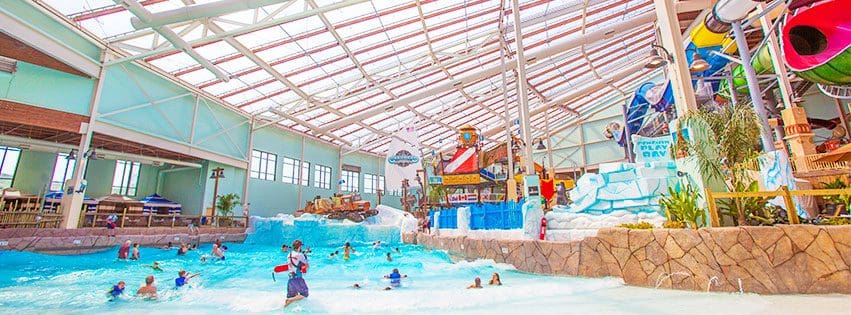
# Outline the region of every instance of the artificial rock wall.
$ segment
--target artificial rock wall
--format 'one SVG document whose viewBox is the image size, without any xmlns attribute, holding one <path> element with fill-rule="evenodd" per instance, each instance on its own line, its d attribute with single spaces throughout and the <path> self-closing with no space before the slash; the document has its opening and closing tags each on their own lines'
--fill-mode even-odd
<svg viewBox="0 0 851 315">
<path fill-rule="evenodd" d="M 217 238 L 224 242 L 242 242 L 246 239 L 245 228 L 202 228 L 196 233 L 191 233 L 187 227 L 181 228 L 127 228 L 110 230 L 103 228 L 59 229 L 32 229 L 28 228 L 0 229 L 0 250 L 32 251 L 53 254 L 81 254 L 106 250 L 120 245 L 127 240 L 149 247 L 159 247 L 164 246 L 171 242 L 175 245 L 185 242 L 213 243 Z"/>
<path fill-rule="evenodd" d="M 622 228 L 608 228 L 599 230 L 597 236 L 569 242 L 522 240 L 473 239 L 461 236 L 449 237 L 437 237 L 425 234 L 406 234 L 403 241 L 460 253 L 469 258 L 484 258 L 514 265 L 519 270 L 536 273 L 592 277 L 620 276 L 627 285 L 667 288 L 704 291 L 709 285 L 711 291 L 739 292 L 739 278 L 743 292 L 766 294 L 823 293 L 838 293 L 851 294 L 851 226 L 780 225 L 771 227 L 750 227 L 704 228 L 697 231 L 686 229 L 631 230 Z M 718 281 L 709 282 L 714 276 Z"/>
</svg>

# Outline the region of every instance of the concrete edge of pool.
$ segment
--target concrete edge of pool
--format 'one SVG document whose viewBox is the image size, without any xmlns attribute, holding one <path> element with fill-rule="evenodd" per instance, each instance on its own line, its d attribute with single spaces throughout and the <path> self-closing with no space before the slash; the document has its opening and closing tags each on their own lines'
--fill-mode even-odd
<svg viewBox="0 0 851 315">
<path fill-rule="evenodd" d="M 526 240 L 480 239 L 463 236 L 437 236 L 421 233 L 403 235 L 403 242 L 455 252 L 469 258 L 483 258 L 513 265 L 519 270 L 533 273 L 589 277 L 621 277 L 627 285 L 701 291 L 739 292 L 766 294 L 819 294 L 832 293 L 851 294 L 851 226 L 778 225 L 770 227 L 703 228 L 699 230 L 678 229 L 633 230 L 621 228 L 600 229 L 596 236 L 568 242 Z"/>
<path fill-rule="evenodd" d="M 177 245 L 181 242 L 213 243 L 217 238 L 224 242 L 243 242 L 247 235 L 244 228 L 203 228 L 193 232 L 185 228 L 132 228 L 114 229 L 94 228 L 72 229 L 32 229 L 28 228 L 0 229 L 0 250 L 31 251 L 49 254 L 72 255 L 89 253 L 101 251 L 120 245 L 127 240 L 148 247 L 158 247 L 166 245 L 170 242 Z"/>
</svg>

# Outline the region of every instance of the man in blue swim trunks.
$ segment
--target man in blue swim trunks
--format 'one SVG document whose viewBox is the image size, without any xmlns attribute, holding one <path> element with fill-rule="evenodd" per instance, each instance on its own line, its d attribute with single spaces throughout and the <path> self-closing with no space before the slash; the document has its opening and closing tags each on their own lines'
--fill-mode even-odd
<svg viewBox="0 0 851 315">
<path fill-rule="evenodd" d="M 401 275 L 399 272 L 398 268 L 394 268 L 391 274 L 387 275 L 383 277 L 390 280 L 390 286 L 386 287 L 384 290 L 390 290 L 393 288 L 397 288 L 401 286 L 401 279 L 403 278 L 407 278 L 407 275 Z"/>
<path fill-rule="evenodd" d="M 306 256 L 301 252 L 303 243 L 299 240 L 295 240 L 292 245 L 290 253 L 288 255 L 288 263 L 290 272 L 287 287 L 287 298 L 283 307 L 285 307 L 294 302 L 302 299 L 308 297 L 308 288 L 303 278 L 302 268 L 306 268 L 308 264 Z"/>
</svg>

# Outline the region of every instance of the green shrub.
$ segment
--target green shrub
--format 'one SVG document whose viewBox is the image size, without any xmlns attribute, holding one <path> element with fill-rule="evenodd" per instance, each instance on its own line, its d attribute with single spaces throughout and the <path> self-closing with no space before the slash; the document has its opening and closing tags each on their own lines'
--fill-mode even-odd
<svg viewBox="0 0 851 315">
<path fill-rule="evenodd" d="M 851 225 L 851 218 L 827 218 L 823 219 L 816 224 L 820 225 Z"/>
<path fill-rule="evenodd" d="M 677 221 L 667 221 L 663 224 L 663 228 L 678 229 L 686 228 L 683 222 Z"/>
<path fill-rule="evenodd" d="M 835 195 L 831 196 L 824 196 L 823 198 L 828 201 L 835 203 L 838 205 L 845 205 L 845 210 L 851 209 L 851 195 Z M 825 183 L 821 183 L 825 189 L 843 189 L 848 188 L 848 184 L 841 179 L 837 177 L 834 181 Z"/>
<path fill-rule="evenodd" d="M 697 206 L 697 201 L 698 195 L 692 186 L 681 183 L 679 185 L 680 189 L 678 190 L 673 187 L 668 187 L 668 194 L 660 198 L 659 203 L 666 212 L 668 216 L 668 221 L 678 221 L 686 223 L 694 229 L 697 229 L 705 224 L 705 211 Z"/>
<path fill-rule="evenodd" d="M 624 223 L 616 226 L 618 227 L 632 229 L 653 229 L 654 227 L 651 223 L 643 221 L 639 221 L 641 222 L 633 223 Z"/>
</svg>

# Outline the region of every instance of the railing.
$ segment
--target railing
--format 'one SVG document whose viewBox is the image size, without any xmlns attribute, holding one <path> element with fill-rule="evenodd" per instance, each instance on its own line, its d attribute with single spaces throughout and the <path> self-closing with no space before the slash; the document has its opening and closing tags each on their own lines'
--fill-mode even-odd
<svg viewBox="0 0 851 315">
<path fill-rule="evenodd" d="M 233 227 L 244 228 L 248 226 L 248 217 L 240 216 L 216 216 L 216 217 L 201 215 L 191 215 L 144 213 L 131 213 L 125 208 L 121 214 L 101 213 L 85 212 L 81 213 L 80 224 L 81 227 L 105 227 L 110 216 L 114 215 L 118 218 L 115 222 L 116 228 L 133 227 L 182 227 L 193 226 L 202 228 L 207 227 Z"/>
<path fill-rule="evenodd" d="M 61 221 L 61 214 L 49 213 L 45 213 L 37 211 L 2 211 L 0 214 L 0 228 L 58 228 Z"/>
<path fill-rule="evenodd" d="M 791 190 L 786 186 L 781 186 L 781 188 L 775 191 L 741 192 L 713 192 L 709 189 L 704 189 L 710 216 L 710 223 L 712 227 L 720 227 L 720 219 L 717 208 L 716 199 L 731 198 L 759 198 L 766 197 L 770 198 L 777 197 L 783 197 L 787 215 L 790 224 L 800 224 L 795 204 L 792 197 L 805 196 L 823 196 L 846 195 L 851 195 L 851 188 L 841 189 Z"/>
</svg>

